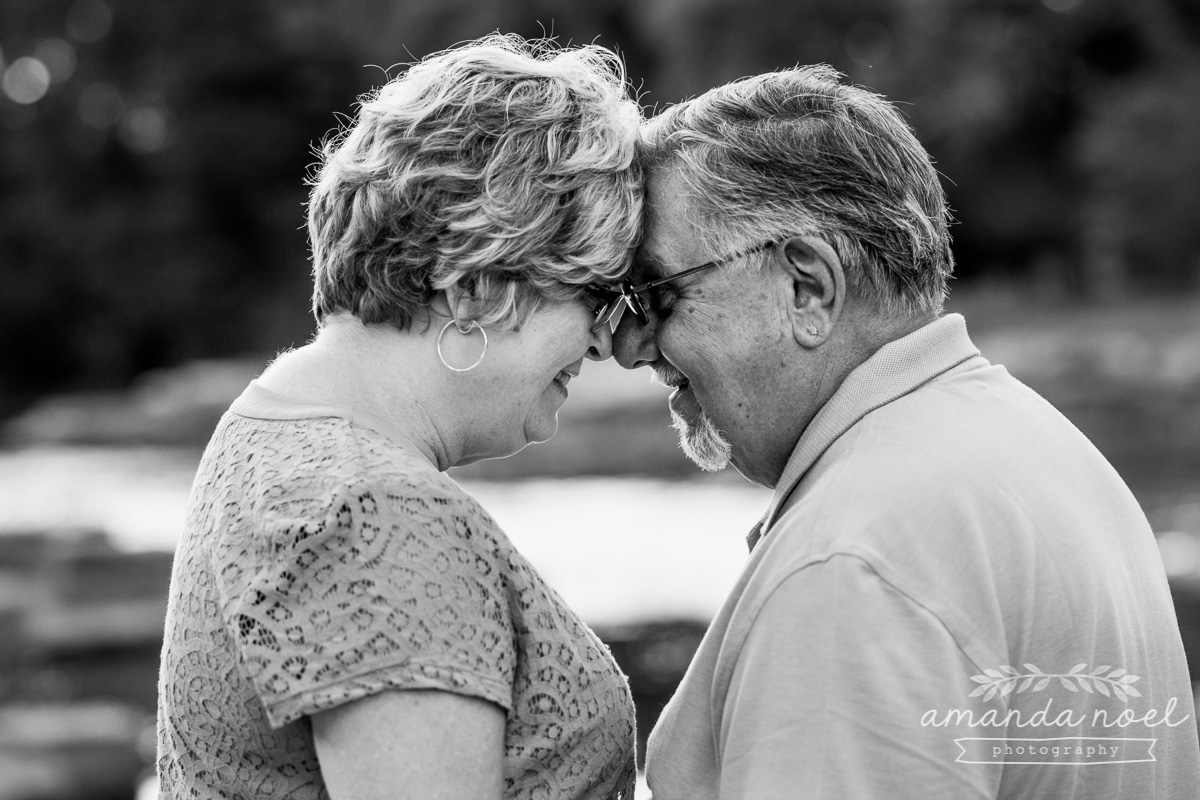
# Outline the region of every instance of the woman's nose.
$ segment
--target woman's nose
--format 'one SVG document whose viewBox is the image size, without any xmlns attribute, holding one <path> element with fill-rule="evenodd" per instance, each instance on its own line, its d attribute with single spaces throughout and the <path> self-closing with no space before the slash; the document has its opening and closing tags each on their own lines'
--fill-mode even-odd
<svg viewBox="0 0 1200 800">
<path fill-rule="evenodd" d="M 627 310 L 622 315 L 616 328 L 612 335 L 612 349 L 618 364 L 627 369 L 633 369 L 654 364 L 661 358 L 656 342 L 657 318 L 651 314 L 647 324 L 640 324 L 633 313 Z"/>
<path fill-rule="evenodd" d="M 613 333 L 608 323 L 603 323 L 592 328 L 592 343 L 587 352 L 587 356 L 590 360 L 601 361 L 608 359 L 613 355 Z"/>
</svg>

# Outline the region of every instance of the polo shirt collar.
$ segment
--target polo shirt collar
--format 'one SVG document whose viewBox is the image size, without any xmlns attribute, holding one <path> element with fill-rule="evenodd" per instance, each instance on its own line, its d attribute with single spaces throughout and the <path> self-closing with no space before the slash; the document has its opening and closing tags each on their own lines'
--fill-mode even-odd
<svg viewBox="0 0 1200 800">
<path fill-rule="evenodd" d="M 783 506 L 802 478 L 819 458 L 839 437 L 870 412 L 891 402 L 979 354 L 968 335 L 964 318 L 958 314 L 948 314 L 884 346 L 851 372 L 801 435 L 785 467 L 764 517 L 747 538 L 752 550 L 762 531 L 768 530 L 778 517 Z"/>
</svg>

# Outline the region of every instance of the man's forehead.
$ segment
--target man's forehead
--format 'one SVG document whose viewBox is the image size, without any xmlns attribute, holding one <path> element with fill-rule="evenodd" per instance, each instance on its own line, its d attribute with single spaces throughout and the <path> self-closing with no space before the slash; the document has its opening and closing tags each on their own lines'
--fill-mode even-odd
<svg viewBox="0 0 1200 800">
<path fill-rule="evenodd" d="M 664 276 L 681 269 L 687 264 L 696 239 L 691 221 L 691 205 L 686 186 L 675 170 L 668 169 L 652 173 L 647 182 L 643 240 L 635 255 L 634 268 L 638 275 L 651 279 Z"/>
<path fill-rule="evenodd" d="M 662 259 L 651 249 L 652 243 L 648 234 L 643 239 L 633 258 L 633 277 L 636 282 L 646 282 L 663 276 L 666 272 Z"/>
</svg>

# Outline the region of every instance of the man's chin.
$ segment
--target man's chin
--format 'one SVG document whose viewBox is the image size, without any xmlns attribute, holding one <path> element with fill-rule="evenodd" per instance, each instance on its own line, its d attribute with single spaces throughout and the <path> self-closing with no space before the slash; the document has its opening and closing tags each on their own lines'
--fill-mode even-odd
<svg viewBox="0 0 1200 800">
<path fill-rule="evenodd" d="M 691 421 L 672 411 L 673 426 L 679 434 L 681 448 L 687 457 L 703 470 L 713 472 L 722 470 L 729 466 L 732 452 L 732 445 L 705 414 L 701 413 Z"/>
</svg>

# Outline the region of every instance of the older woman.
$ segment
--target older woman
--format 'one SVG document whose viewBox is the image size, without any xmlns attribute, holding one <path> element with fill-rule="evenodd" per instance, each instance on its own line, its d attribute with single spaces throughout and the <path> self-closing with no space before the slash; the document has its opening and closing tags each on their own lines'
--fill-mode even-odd
<svg viewBox="0 0 1200 800">
<path fill-rule="evenodd" d="M 609 286 L 622 278 L 638 234 L 642 186 L 633 158 L 639 118 L 616 57 L 597 46 L 558 51 L 511 37 L 492 37 L 427 58 L 365 100 L 351 128 L 326 146 L 309 205 L 318 332 L 312 344 L 282 355 L 236 400 L 215 431 L 198 472 L 173 575 L 160 682 L 159 773 L 164 797 L 631 798 L 634 775 L 634 715 L 627 684 L 605 647 L 534 571 L 483 509 L 442 472 L 451 466 L 507 455 L 554 435 L 557 413 L 584 361 L 610 357 Z"/>
</svg>

